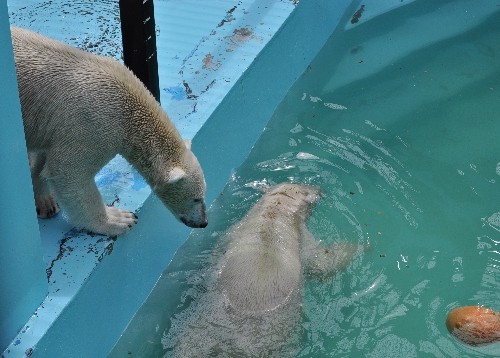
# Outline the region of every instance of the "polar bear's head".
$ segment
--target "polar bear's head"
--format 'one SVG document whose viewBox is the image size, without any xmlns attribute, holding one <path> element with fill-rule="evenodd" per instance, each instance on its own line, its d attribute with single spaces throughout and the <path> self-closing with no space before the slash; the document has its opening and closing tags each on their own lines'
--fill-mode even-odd
<svg viewBox="0 0 500 358">
<path fill-rule="evenodd" d="M 180 221 L 186 225 L 193 228 L 204 228 L 208 225 L 206 210 L 205 198 L 206 185 L 202 169 L 197 159 L 188 147 L 181 157 L 180 162 L 169 168 L 164 173 L 164 180 L 158 185 L 153 188 L 156 194 L 167 207 L 176 217 Z"/>
</svg>

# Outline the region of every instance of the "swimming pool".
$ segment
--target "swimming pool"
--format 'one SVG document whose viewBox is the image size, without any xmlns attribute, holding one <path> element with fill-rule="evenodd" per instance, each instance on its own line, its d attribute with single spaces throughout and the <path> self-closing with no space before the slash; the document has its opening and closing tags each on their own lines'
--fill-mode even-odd
<svg viewBox="0 0 500 358">
<path fill-rule="evenodd" d="M 500 345 L 471 348 L 460 343 L 449 334 L 444 324 L 448 311 L 455 306 L 476 304 L 500 308 L 498 251 L 500 224 L 499 201 L 500 150 L 499 93 L 499 34 L 500 9 L 495 5 L 481 7 L 470 1 L 417 1 L 412 4 L 375 17 L 359 26 L 352 26 L 351 19 L 337 29 L 278 106 L 247 159 L 234 173 L 211 209 L 212 226 L 191 236 L 164 272 L 150 296 L 122 336 L 111 355 L 132 354 L 158 356 L 170 356 L 189 325 L 195 325 L 213 288 L 212 271 L 222 248 L 218 247 L 225 231 L 242 217 L 261 195 L 258 187 L 285 182 L 307 183 L 321 186 L 324 196 L 313 212 L 308 227 L 317 239 L 327 242 L 349 241 L 369 246 L 368 250 L 359 254 L 346 270 L 325 281 L 306 279 L 304 283 L 302 317 L 291 336 L 276 339 L 276 345 L 287 345 L 289 355 L 300 357 L 343 356 L 392 357 L 404 355 L 410 357 L 499 356 Z M 219 337 L 232 339 L 229 328 L 214 318 L 211 327 Z M 210 352 L 224 351 L 223 344 Z"/>
</svg>

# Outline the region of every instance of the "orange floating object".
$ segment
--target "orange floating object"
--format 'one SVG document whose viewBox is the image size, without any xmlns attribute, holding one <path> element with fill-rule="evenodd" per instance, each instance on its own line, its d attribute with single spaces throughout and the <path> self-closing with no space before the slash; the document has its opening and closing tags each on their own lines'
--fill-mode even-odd
<svg viewBox="0 0 500 358">
<path fill-rule="evenodd" d="M 452 334 L 463 342 L 473 346 L 497 342 L 500 342 L 500 313 L 488 308 L 480 306 L 466 306 L 456 308 L 449 312 L 446 322 L 446 325 L 451 334 Z"/>
</svg>

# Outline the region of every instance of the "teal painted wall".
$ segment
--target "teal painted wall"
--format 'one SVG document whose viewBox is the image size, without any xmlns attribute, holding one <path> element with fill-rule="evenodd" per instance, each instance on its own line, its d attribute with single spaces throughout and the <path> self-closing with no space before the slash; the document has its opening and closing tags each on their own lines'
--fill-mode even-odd
<svg viewBox="0 0 500 358">
<path fill-rule="evenodd" d="M 6 1 L 0 1 L 0 77 L 1 81 L 0 92 L 0 112 L 2 127 L 0 134 L 0 142 L 2 146 L 0 157 L 0 166 L 2 170 L 2 184 L 0 188 L 0 260 L 2 267 L 0 271 L 0 351 L 4 350 L 45 298 L 48 288 L 36 215 L 23 128 L 15 72 Z"/>
<path fill-rule="evenodd" d="M 306 69 L 310 62 L 330 37 L 349 7 L 353 12 L 359 2 L 358 0 L 302 0 L 274 37 L 266 46 L 233 87 L 195 137 L 192 147 L 202 165 L 208 185 L 207 192 L 207 202 L 212 202 L 229 180 L 231 171 L 236 168 L 244 161 L 280 102 L 291 86 Z"/>
</svg>

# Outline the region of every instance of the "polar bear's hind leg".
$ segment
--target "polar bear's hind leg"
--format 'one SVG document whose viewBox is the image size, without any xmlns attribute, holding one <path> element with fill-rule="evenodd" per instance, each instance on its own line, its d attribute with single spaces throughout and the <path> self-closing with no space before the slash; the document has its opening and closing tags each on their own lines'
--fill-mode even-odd
<svg viewBox="0 0 500 358">
<path fill-rule="evenodd" d="M 46 179 L 41 174 L 45 164 L 45 154 L 30 152 L 29 155 L 29 159 L 33 186 L 36 211 L 39 218 L 49 218 L 54 216 L 60 211 L 56 201 L 51 193 L 49 186 Z"/>
<path fill-rule="evenodd" d="M 302 231 L 302 257 L 306 274 L 320 279 L 324 279 L 329 277 L 342 270 L 350 264 L 357 253 L 366 249 L 364 246 L 348 242 L 337 242 L 327 245 L 320 241 L 316 241 L 310 232 L 304 227 Z"/>
</svg>

